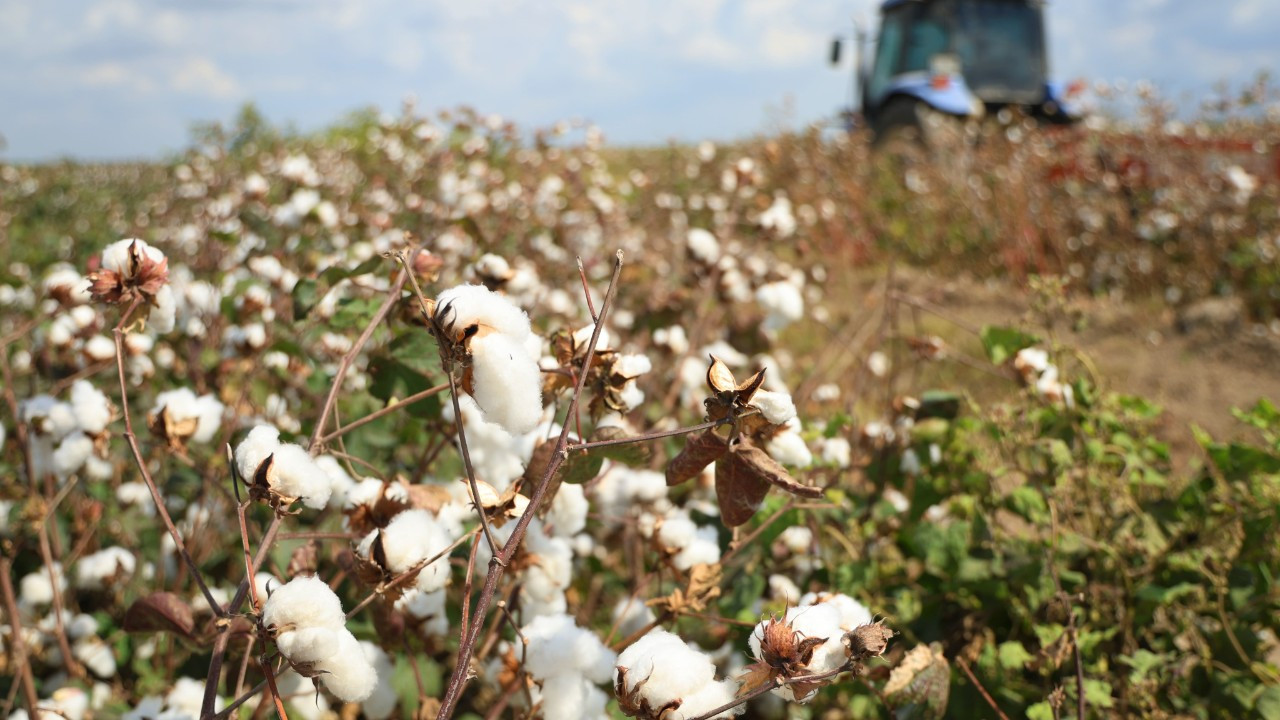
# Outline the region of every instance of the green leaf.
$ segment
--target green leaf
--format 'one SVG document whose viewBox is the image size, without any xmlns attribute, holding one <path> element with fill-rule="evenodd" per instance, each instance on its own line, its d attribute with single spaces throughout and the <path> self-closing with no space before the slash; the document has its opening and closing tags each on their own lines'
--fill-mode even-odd
<svg viewBox="0 0 1280 720">
<path fill-rule="evenodd" d="M 959 414 L 961 403 L 961 395 L 955 392 L 938 390 L 927 390 L 920 397 L 920 406 L 916 413 L 916 419 L 939 418 L 948 420 L 956 418 Z"/>
<path fill-rule="evenodd" d="M 1265 720 L 1280 720 L 1280 686 L 1270 686 L 1260 694 L 1255 702 L 1254 708 L 1258 715 Z"/>
<path fill-rule="evenodd" d="M 1027 708 L 1026 716 L 1028 720 L 1056 720 L 1056 716 L 1050 703 L 1046 701 L 1041 701 Z"/>
<path fill-rule="evenodd" d="M 1020 642 L 1014 641 L 1007 641 L 999 645 L 998 650 L 998 657 L 1000 665 L 1006 669 L 1020 669 L 1030 660 L 1034 658 L 1024 647 Z"/>
<path fill-rule="evenodd" d="M 652 445 L 646 442 L 632 442 L 620 444 L 605 446 L 590 450 L 591 453 L 597 453 L 603 457 L 626 465 L 630 467 L 646 467 L 654 455 Z M 595 429 L 588 439 L 593 442 L 608 440 L 617 440 L 626 437 L 627 433 L 622 428 L 609 426 Z"/>
<path fill-rule="evenodd" d="M 293 318 L 295 322 L 305 318 L 318 302 L 322 296 L 319 290 L 319 285 L 315 280 L 304 278 L 296 283 L 291 294 L 293 305 Z"/>
<path fill-rule="evenodd" d="M 1169 663 L 1172 658 L 1172 654 L 1164 653 L 1157 654 L 1145 649 L 1140 649 L 1131 656 L 1122 655 L 1118 657 L 1119 662 L 1128 666 L 1132 669 L 1129 678 L 1131 683 L 1137 684 L 1142 681 L 1154 670 Z"/>
<path fill-rule="evenodd" d="M 1086 678 L 1084 682 L 1085 695 L 1086 703 L 1093 707 L 1109 708 L 1113 706 L 1112 687 L 1109 683 L 1096 679 L 1090 679 Z"/>
<path fill-rule="evenodd" d="M 1199 591 L 1201 586 L 1191 583 L 1180 583 L 1171 587 L 1163 587 L 1155 585 L 1146 585 L 1137 592 L 1137 599 L 1152 602 L 1158 605 L 1166 605 L 1185 596 Z"/>
<path fill-rule="evenodd" d="M 595 478 L 601 471 L 605 457 L 601 454 L 584 451 L 578 451 L 570 454 L 563 463 L 560 471 L 562 475 L 562 481 L 571 484 L 581 484 Z"/>
<path fill-rule="evenodd" d="M 985 326 L 981 329 L 980 337 L 985 350 L 991 362 L 996 365 L 1002 365 L 1011 358 L 1020 350 L 1034 345 L 1040 342 L 1039 338 L 1012 328 L 993 326 Z"/>
</svg>

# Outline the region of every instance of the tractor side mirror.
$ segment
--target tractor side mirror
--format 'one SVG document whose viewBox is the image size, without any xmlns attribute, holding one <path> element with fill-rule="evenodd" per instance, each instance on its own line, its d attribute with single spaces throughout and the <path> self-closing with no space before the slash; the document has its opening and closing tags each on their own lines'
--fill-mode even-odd
<svg viewBox="0 0 1280 720">
<path fill-rule="evenodd" d="M 836 66 L 840 63 L 842 51 L 842 42 L 841 38 L 837 37 L 831 41 L 829 61 L 832 66 Z"/>
</svg>

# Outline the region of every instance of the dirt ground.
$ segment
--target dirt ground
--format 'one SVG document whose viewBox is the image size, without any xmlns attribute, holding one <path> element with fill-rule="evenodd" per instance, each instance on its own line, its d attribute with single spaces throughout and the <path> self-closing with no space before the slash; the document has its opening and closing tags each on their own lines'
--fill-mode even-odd
<svg viewBox="0 0 1280 720">
<path fill-rule="evenodd" d="M 1104 389 L 1139 395 L 1164 407 L 1159 433 L 1172 447 L 1177 465 L 1183 466 L 1200 452 L 1191 432 L 1193 423 L 1220 440 L 1246 436 L 1249 430 L 1233 418 L 1230 410 L 1252 406 L 1261 396 L 1280 403 L 1280 336 L 1255 330 L 1254 324 L 1244 321 L 1238 307 L 1220 300 L 1174 312 L 1155 301 L 1131 302 L 1109 298 L 1071 298 L 1055 334 L 1060 343 L 1080 349 L 1096 365 Z M 1040 332 L 1030 311 L 1035 300 L 1030 292 L 1003 284 L 951 278 L 945 280 L 907 273 L 899 286 L 935 305 L 949 317 L 948 324 L 961 323 L 972 330 L 985 324 L 1014 326 Z M 961 329 L 958 335 L 969 335 L 968 345 L 977 353 L 981 350 L 970 332 Z"/>
</svg>

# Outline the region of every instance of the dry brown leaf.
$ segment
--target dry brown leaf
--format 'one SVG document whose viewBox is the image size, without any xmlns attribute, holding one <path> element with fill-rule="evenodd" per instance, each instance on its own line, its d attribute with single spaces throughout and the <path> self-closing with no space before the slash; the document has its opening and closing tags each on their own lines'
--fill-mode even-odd
<svg viewBox="0 0 1280 720">
<path fill-rule="evenodd" d="M 714 429 L 709 429 L 700 434 L 691 436 L 682 450 L 668 465 L 666 472 L 666 479 L 668 486 L 678 485 L 699 475 L 707 465 L 721 458 L 728 449 L 727 442 L 716 433 Z"/>
<path fill-rule="evenodd" d="M 756 513 L 769 489 L 769 484 L 756 467 L 745 461 L 743 455 L 736 448 L 726 453 L 716 462 L 715 489 L 723 523 L 728 527 L 736 527 L 745 523 Z"/>
</svg>

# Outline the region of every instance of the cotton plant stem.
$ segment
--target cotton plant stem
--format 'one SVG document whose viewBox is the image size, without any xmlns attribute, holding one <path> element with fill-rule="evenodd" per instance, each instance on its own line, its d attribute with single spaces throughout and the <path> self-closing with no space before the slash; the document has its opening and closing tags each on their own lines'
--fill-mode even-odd
<svg viewBox="0 0 1280 720">
<path fill-rule="evenodd" d="M 441 384 L 416 393 L 401 400 L 362 417 L 319 438 L 319 444 L 324 445 L 362 426 L 449 389 L 449 384 Z"/>
<path fill-rule="evenodd" d="M 523 540 L 528 527 L 544 499 L 551 479 L 565 459 L 570 425 L 567 421 L 563 426 L 551 459 L 532 495 L 528 507 L 518 520 L 509 539 L 500 552 L 491 560 L 483 587 L 474 609 L 468 633 L 462 638 L 456 663 L 446 689 L 437 720 L 449 720 L 456 709 L 462 693 L 470 677 L 470 661 L 499 581 Z M 565 418 L 573 416 L 580 399 L 602 329 L 616 291 L 617 281 L 624 262 L 623 252 L 616 252 L 613 274 L 600 310 L 599 319 L 595 324 L 575 389 Z"/>
<path fill-rule="evenodd" d="M 41 522 L 38 531 L 40 551 L 45 571 L 48 575 L 52 592 L 52 602 L 54 611 L 56 635 L 58 645 L 63 658 L 63 663 L 71 675 L 77 678 L 85 678 L 85 672 L 82 666 L 77 662 L 72 653 L 65 627 L 63 599 L 62 592 L 58 579 L 54 572 L 55 561 L 52 553 L 47 524 Z"/>
<path fill-rule="evenodd" d="M 343 356 L 319 417 L 313 430 L 309 445 L 313 455 L 317 454 L 329 416 L 333 411 L 345 377 L 354 360 L 363 349 L 376 329 L 380 325 L 399 298 L 408 275 L 407 269 L 401 271 L 397 276 L 383 303 L 376 312 L 348 352 Z"/>
<path fill-rule="evenodd" d="M 956 657 L 957 663 L 961 669 L 966 675 L 988 704 L 997 715 L 1000 720 L 1009 720 L 1008 716 L 999 708 L 994 699 L 972 671 L 965 659 L 962 657 Z"/>
<path fill-rule="evenodd" d="M 239 585 L 220 622 L 220 631 L 216 640 L 210 662 L 200 716 L 201 720 L 213 717 L 215 699 L 228 642 L 229 617 L 237 613 L 253 583 L 254 576 L 262 565 L 274 544 L 284 517 L 277 512 L 268 527 L 245 577 Z M 308 448 L 312 456 L 319 454 L 325 425 L 336 404 L 336 400 L 346 375 L 355 359 L 370 339 L 377 326 L 381 323 L 399 298 L 407 276 L 407 272 L 401 271 L 392 284 L 383 303 L 371 318 L 348 352 L 344 356 L 335 375 L 320 416 L 313 431 Z M 240 482 L 235 478 L 234 461 L 228 460 L 233 473 L 233 482 Z"/>
<path fill-rule="evenodd" d="M 847 663 L 840 667 L 824 673 L 794 677 L 787 679 L 776 677 L 770 682 L 752 691 L 714 709 L 693 718 L 688 720 L 709 720 L 724 712 L 740 706 L 753 699 L 780 687 L 798 683 L 816 682 L 832 678 L 851 669 L 851 665 Z"/>
<path fill-rule="evenodd" d="M 175 546 L 199 587 L 212 611 L 221 618 L 226 616 L 220 605 L 214 598 L 202 575 L 188 551 L 181 535 L 171 517 L 139 447 L 132 423 L 128 397 L 128 389 L 124 368 L 124 341 L 126 324 L 140 303 L 140 298 L 133 301 L 113 330 L 115 345 L 117 373 L 121 397 L 121 411 L 125 425 L 124 436 L 129 446 L 136 465 L 150 493 L 158 514 L 174 542 Z"/>
<path fill-rule="evenodd" d="M 18 676 L 30 718 L 38 717 L 37 708 L 39 699 L 35 687 L 30 665 L 28 661 L 26 644 L 17 606 L 11 578 L 12 564 L 8 557 L 0 558 L 0 590 L 12 630 L 11 641 Z"/>
<path fill-rule="evenodd" d="M 212 720 L 222 720 L 228 717 L 237 709 L 246 702 L 255 697 L 267 688 L 267 683 L 264 679 L 255 687 L 237 698 L 222 710 L 212 716 Z"/>
</svg>

